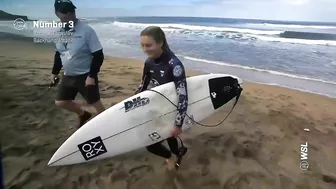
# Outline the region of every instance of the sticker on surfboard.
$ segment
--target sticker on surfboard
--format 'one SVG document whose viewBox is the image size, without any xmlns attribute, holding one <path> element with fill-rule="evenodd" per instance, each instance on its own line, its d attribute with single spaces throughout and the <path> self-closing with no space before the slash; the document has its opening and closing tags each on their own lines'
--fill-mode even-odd
<svg viewBox="0 0 336 189">
<path fill-rule="evenodd" d="M 155 142 L 160 141 L 161 140 L 161 136 L 156 132 L 152 132 L 154 133 L 150 133 L 148 136 Z"/>
<path fill-rule="evenodd" d="M 79 150 L 86 161 L 87 161 L 103 154 L 107 152 L 106 148 L 100 136 L 99 136 L 92 139 L 78 145 Z"/>
<path fill-rule="evenodd" d="M 142 98 L 140 96 L 138 97 L 133 99 L 125 102 L 124 103 L 125 112 L 127 112 L 142 106 L 144 106 L 150 103 L 150 99 L 146 97 Z"/>
<path fill-rule="evenodd" d="M 189 118 L 187 115 L 185 118 L 185 125 L 188 126 L 192 126 L 194 123 L 194 116 L 193 115 L 189 115 Z"/>
</svg>

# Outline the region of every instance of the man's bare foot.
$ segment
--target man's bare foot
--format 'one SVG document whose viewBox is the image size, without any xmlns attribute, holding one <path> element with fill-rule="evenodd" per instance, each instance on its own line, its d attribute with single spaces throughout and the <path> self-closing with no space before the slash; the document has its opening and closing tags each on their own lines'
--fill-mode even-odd
<svg viewBox="0 0 336 189">
<path fill-rule="evenodd" d="M 170 171 L 175 169 L 175 160 L 172 158 L 168 159 L 166 159 L 167 169 Z"/>
</svg>

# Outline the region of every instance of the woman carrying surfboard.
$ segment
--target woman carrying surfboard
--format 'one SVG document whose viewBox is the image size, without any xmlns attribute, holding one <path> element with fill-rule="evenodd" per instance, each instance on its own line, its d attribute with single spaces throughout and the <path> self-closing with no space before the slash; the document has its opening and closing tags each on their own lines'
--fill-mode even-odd
<svg viewBox="0 0 336 189">
<path fill-rule="evenodd" d="M 143 72 L 142 81 L 136 93 L 170 82 L 174 82 L 178 98 L 177 113 L 174 126 L 172 128 L 172 137 L 166 139 L 170 149 L 169 151 L 162 143 L 163 141 L 156 143 L 146 147 L 148 151 L 156 155 L 166 158 L 167 167 L 170 170 L 178 168 L 183 155 L 179 149 L 178 145 L 177 136 L 183 132 L 181 128 L 186 114 L 188 103 L 188 98 L 186 76 L 184 67 L 182 63 L 170 49 L 163 31 L 160 27 L 151 26 L 144 29 L 141 33 L 141 43 L 143 51 L 147 54 L 148 58 L 145 62 Z M 176 155 L 177 159 L 176 161 L 172 158 L 172 154 Z"/>
</svg>

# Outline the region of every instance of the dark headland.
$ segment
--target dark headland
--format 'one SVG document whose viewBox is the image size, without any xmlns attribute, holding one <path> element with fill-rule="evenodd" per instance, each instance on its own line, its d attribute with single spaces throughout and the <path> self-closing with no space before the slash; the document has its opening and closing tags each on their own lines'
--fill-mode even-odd
<svg viewBox="0 0 336 189">
<path fill-rule="evenodd" d="M 27 21 L 29 20 L 27 16 L 20 15 L 16 15 L 8 13 L 4 11 L 0 10 L 0 20 L 16 20 L 14 19 L 20 18 L 26 21 Z"/>
</svg>

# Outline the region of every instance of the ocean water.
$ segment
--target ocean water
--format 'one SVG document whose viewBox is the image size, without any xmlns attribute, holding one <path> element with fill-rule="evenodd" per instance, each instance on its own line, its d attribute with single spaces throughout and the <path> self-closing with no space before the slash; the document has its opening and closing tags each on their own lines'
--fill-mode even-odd
<svg viewBox="0 0 336 189">
<path fill-rule="evenodd" d="M 200 70 L 209 73 L 223 73 L 236 75 L 245 80 L 272 85 L 278 85 L 305 91 L 336 97 L 336 23 L 320 23 L 273 21 L 259 20 L 213 18 L 163 17 L 115 17 L 113 18 L 99 18 L 81 19 L 94 28 L 100 39 L 106 54 L 114 56 L 142 59 L 146 58 L 141 49 L 139 36 L 142 29 L 151 25 L 159 26 L 165 31 L 171 48 L 183 62 L 188 69 Z M 29 36 L 33 36 L 32 23 L 28 23 L 26 29 L 20 31 L 13 29 L 12 22 L 0 22 L 0 31 Z"/>
</svg>

